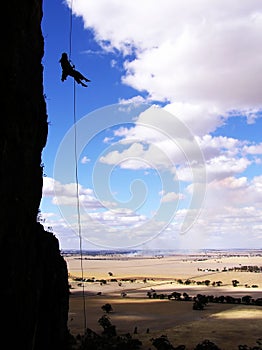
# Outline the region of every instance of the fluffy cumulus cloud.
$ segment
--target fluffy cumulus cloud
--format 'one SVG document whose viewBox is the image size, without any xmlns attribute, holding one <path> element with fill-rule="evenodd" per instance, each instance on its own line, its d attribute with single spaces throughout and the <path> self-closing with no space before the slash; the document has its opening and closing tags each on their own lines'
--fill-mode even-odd
<svg viewBox="0 0 262 350">
<path fill-rule="evenodd" d="M 169 193 L 164 194 L 162 198 L 162 202 L 174 202 L 178 200 L 179 199 L 183 199 L 185 195 L 173 192 L 169 192 Z"/>
<path fill-rule="evenodd" d="M 148 168 L 157 168 L 170 170 L 177 165 L 181 165 L 186 163 L 199 162 L 203 161 L 203 155 L 199 144 L 189 128 L 174 115 L 156 106 L 152 106 L 136 118 L 135 126 L 130 128 L 122 127 L 114 131 L 114 137 L 121 137 L 121 141 L 116 146 L 126 146 L 116 150 L 108 149 L 108 153 L 100 158 L 101 162 L 109 164 L 118 164 L 123 168 L 135 169 Z"/>
<path fill-rule="evenodd" d="M 243 151 L 247 154 L 261 155 L 262 153 L 262 143 L 255 145 L 249 145 L 244 147 Z"/>
<path fill-rule="evenodd" d="M 262 51 L 262 3 L 258 0 L 247 1 L 243 0 L 234 1 L 220 0 L 203 0 L 196 2 L 192 0 L 186 0 L 182 2 L 178 0 L 152 1 L 130 1 L 112 0 L 88 1 L 74 0 L 73 5 L 73 12 L 78 16 L 82 17 L 85 27 L 92 29 L 98 42 L 107 50 L 118 50 L 125 56 L 123 82 L 141 91 L 147 91 L 150 97 L 157 100 L 167 100 L 171 102 L 186 102 L 194 106 L 206 105 L 209 110 L 214 105 L 217 110 L 240 109 L 251 109 L 249 114 L 256 108 L 261 108 L 261 100 L 262 78 L 260 73 L 262 69 L 261 55 Z"/>
<path fill-rule="evenodd" d="M 75 206 L 77 201 L 77 192 L 79 197 L 80 204 L 87 208 L 102 208 L 102 203 L 96 199 L 92 189 L 87 189 L 79 185 L 78 187 L 76 183 L 62 184 L 58 181 L 57 181 L 52 178 L 48 177 L 43 177 L 43 197 L 51 197 L 53 204 L 62 206 L 66 205 L 71 206 Z"/>
</svg>

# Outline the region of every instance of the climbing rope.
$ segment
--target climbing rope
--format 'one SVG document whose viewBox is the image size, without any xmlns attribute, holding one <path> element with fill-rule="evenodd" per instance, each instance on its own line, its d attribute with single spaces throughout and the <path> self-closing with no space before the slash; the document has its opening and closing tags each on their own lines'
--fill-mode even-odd
<svg viewBox="0 0 262 350">
<path fill-rule="evenodd" d="M 84 331 L 86 328 L 86 310 L 85 295 L 84 278 L 83 257 L 82 240 L 81 217 L 80 209 L 79 188 L 78 168 L 77 145 L 77 136 L 76 113 L 76 83 L 74 79 L 73 98 L 73 111 L 74 121 L 73 119 L 74 125 L 74 147 L 75 169 L 76 192 L 77 206 L 78 228 L 80 259 L 81 276 L 82 284 L 82 289 L 83 311 L 83 317 L 84 321 L 83 323 Z M 69 59 L 71 58 L 72 46 L 72 24 L 73 10 L 72 12 L 73 4 L 73 0 L 71 2 L 70 18 L 69 47 Z"/>
<path fill-rule="evenodd" d="M 74 136 L 75 168 L 76 192 L 77 204 L 78 229 L 79 244 L 80 256 L 81 278 L 82 282 L 82 289 L 83 307 L 84 325 L 84 329 L 86 329 L 86 318 L 85 298 L 84 277 L 83 259 L 82 240 L 81 219 L 80 207 L 79 190 L 78 168 L 77 157 L 77 136 L 76 115 L 76 87 L 75 89 L 76 84 L 74 80 Z"/>
<path fill-rule="evenodd" d="M 73 4 L 73 0 L 71 2 L 70 17 L 69 32 L 69 60 L 71 59 L 72 47 L 72 36 L 73 20 L 73 10 L 72 12 Z"/>
</svg>

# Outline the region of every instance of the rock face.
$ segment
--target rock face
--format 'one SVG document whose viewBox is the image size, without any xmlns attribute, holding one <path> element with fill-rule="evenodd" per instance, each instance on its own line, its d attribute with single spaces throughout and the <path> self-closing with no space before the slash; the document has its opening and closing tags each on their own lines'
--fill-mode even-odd
<svg viewBox="0 0 262 350">
<path fill-rule="evenodd" d="M 45 231 L 41 224 L 36 221 L 42 193 L 42 151 L 46 143 L 48 128 L 46 106 L 43 91 L 43 72 L 42 59 L 44 52 L 44 43 L 41 29 L 42 11 L 42 0 L 9 0 L 5 5 L 1 19 L 6 19 L 6 29 L 3 33 L 2 52 L 2 95 L 3 107 L 1 115 L 0 138 L 0 261 L 1 275 L 1 340 L 7 344 L 9 349 L 66 349 L 68 302 L 69 298 L 68 287 L 68 276 L 66 263 L 60 253 L 58 241 L 52 233 Z"/>
</svg>

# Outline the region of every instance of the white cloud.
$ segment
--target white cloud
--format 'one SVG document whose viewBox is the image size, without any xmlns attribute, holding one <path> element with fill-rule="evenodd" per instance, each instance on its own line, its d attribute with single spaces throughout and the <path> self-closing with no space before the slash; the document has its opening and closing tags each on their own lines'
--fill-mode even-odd
<svg viewBox="0 0 262 350">
<path fill-rule="evenodd" d="M 136 225 L 140 225 L 146 220 L 146 216 L 136 214 L 136 213 L 129 209 L 125 208 L 118 208 L 114 210 L 107 210 L 103 212 L 94 212 L 89 214 L 92 219 L 96 221 L 99 221 L 100 224 L 107 225 L 107 227 L 114 227 L 121 228 L 135 227 Z"/>
<path fill-rule="evenodd" d="M 248 165 L 250 165 L 250 161 L 248 159 L 244 158 L 231 158 L 224 155 L 220 155 L 222 156 L 215 157 L 210 160 L 206 163 L 207 176 L 209 180 L 225 178 L 226 177 L 231 176 L 242 173 L 243 171 L 247 169 Z"/>
<path fill-rule="evenodd" d="M 103 206 L 101 202 L 96 199 L 94 195 L 93 190 L 85 188 L 82 186 L 75 183 L 63 184 L 49 177 L 43 177 L 43 197 L 52 197 L 53 204 L 57 205 L 61 205 L 76 206 L 77 202 L 77 192 L 80 203 L 86 208 L 99 208 Z"/>
<path fill-rule="evenodd" d="M 252 145 L 244 146 L 243 151 L 243 152 L 247 154 L 258 155 L 262 155 L 262 143 L 256 145 Z"/>
<path fill-rule="evenodd" d="M 232 176 L 219 180 L 215 180 L 210 183 L 207 190 L 206 195 L 206 207 L 216 208 L 217 212 L 224 208 L 233 208 L 254 207 L 260 204 L 261 204 L 261 199 L 262 187 L 260 182 L 262 177 L 256 177 L 250 181 L 245 177 L 236 178 Z"/>
<path fill-rule="evenodd" d="M 107 144 L 107 143 L 111 143 L 113 139 L 114 138 L 106 137 L 103 139 L 103 142 Z"/>
<path fill-rule="evenodd" d="M 201 138 L 197 137 L 197 140 L 205 157 L 206 160 L 208 160 L 223 154 L 225 156 L 230 157 L 237 156 L 240 151 L 241 153 L 241 149 L 245 143 L 233 138 L 225 137 L 221 136 L 213 137 L 210 135 L 205 135 Z"/>
<path fill-rule="evenodd" d="M 87 164 L 86 163 L 90 162 L 90 160 L 87 156 L 83 156 L 81 160 L 82 165 L 83 164 Z"/>
<path fill-rule="evenodd" d="M 135 122 L 135 126 L 130 128 L 122 127 L 114 131 L 114 136 L 123 138 L 118 144 L 115 144 L 116 149 L 110 148 L 107 154 L 101 157 L 100 161 L 107 164 L 117 164 L 123 168 L 137 169 L 158 168 L 164 168 L 172 171 L 175 166 L 179 164 L 198 162 L 203 162 L 200 147 L 190 130 L 183 122 L 170 113 L 156 106 L 152 106 L 138 116 Z"/>
<path fill-rule="evenodd" d="M 258 154 L 260 150 L 261 145 L 255 145 L 249 146 L 249 141 L 241 141 L 232 137 L 218 136 L 213 137 L 207 134 L 200 137 L 198 136 L 194 138 L 187 126 L 181 127 L 185 124 L 174 116 L 165 118 L 161 114 L 155 113 L 153 107 L 153 112 L 149 110 L 138 117 L 135 126 L 131 128 L 121 128 L 115 131 L 115 136 L 122 137 L 121 144 L 125 144 L 125 149 L 117 150 L 110 150 L 107 154 L 100 158 L 101 162 L 112 165 L 117 164 L 122 168 L 135 170 L 153 168 L 166 169 L 172 172 L 182 181 L 201 181 L 201 177 L 205 169 L 209 181 L 225 178 L 237 175 L 246 170 L 255 160 L 251 160 L 247 158 L 247 154 Z M 200 161 L 201 152 L 206 163 Z"/>
<path fill-rule="evenodd" d="M 205 135 L 215 130 L 219 127 L 223 125 L 225 117 L 224 116 L 226 112 L 225 110 L 219 109 L 214 105 L 208 106 L 199 104 L 195 104 L 183 102 L 174 102 L 166 105 L 164 109 L 173 114 L 187 125 L 187 127 L 191 130 L 192 134 L 200 136 Z"/>
<path fill-rule="evenodd" d="M 124 1 L 119 0 L 103 1 L 90 0 L 86 2 L 75 0 L 73 4 L 74 13 L 82 17 L 86 28 L 92 28 L 98 41 L 101 45 L 110 50 L 118 49 L 125 55 L 131 52 L 136 52 L 136 57 L 126 59 L 124 67 L 126 71 L 123 81 L 139 90 L 147 91 L 153 99 L 185 102 L 190 104 L 205 105 L 219 109 L 250 109 L 249 116 L 256 109 L 261 107 L 262 78 L 261 74 L 262 66 L 261 56 L 262 52 L 262 3 L 258 0 L 245 1 L 207 0 L 198 1 L 188 0 L 182 2 L 178 0 L 154 1 Z"/>
<path fill-rule="evenodd" d="M 126 99 L 121 99 L 120 97 L 119 102 L 121 104 L 123 104 L 128 105 L 126 104 L 138 105 L 144 103 L 148 102 L 146 101 L 148 100 L 139 95 L 133 97 L 132 98 Z"/>
<path fill-rule="evenodd" d="M 174 202 L 180 199 L 183 199 L 184 197 L 184 195 L 180 193 L 170 192 L 165 194 L 164 194 L 161 200 L 163 201 L 161 202 Z"/>
<path fill-rule="evenodd" d="M 54 179 L 49 177 L 44 177 L 43 180 L 43 192 L 44 196 L 53 196 L 66 195 L 71 197 L 76 195 L 77 185 L 76 183 L 62 184 Z M 93 191 L 90 189 L 86 189 L 79 185 L 79 194 L 81 195 L 85 195 L 89 196 L 93 194 Z"/>
<path fill-rule="evenodd" d="M 174 165 L 171 159 L 174 158 L 177 160 L 181 161 L 181 159 L 185 160 L 185 157 L 174 143 L 168 140 L 156 144 L 152 143 L 146 146 L 144 144 L 136 142 L 133 143 L 127 148 L 125 150 L 119 151 L 118 150 L 109 152 L 108 154 L 100 158 L 100 162 L 112 165 L 117 164 L 120 168 L 125 169 L 133 169 L 131 170 L 157 168 L 157 169 L 166 168 L 171 170 Z"/>
<path fill-rule="evenodd" d="M 49 197 L 47 196 L 53 196 L 54 194 L 54 184 L 55 180 L 53 178 L 47 177 L 43 177 L 43 188 L 42 190 L 43 196 Z"/>
</svg>

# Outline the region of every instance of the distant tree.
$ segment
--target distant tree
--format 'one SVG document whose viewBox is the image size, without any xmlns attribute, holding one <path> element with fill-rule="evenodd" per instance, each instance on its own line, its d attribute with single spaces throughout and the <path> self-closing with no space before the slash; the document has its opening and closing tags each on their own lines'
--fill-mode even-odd
<svg viewBox="0 0 262 350">
<path fill-rule="evenodd" d="M 258 298 L 254 300 L 254 304 L 260 306 L 262 306 L 262 298 Z"/>
<path fill-rule="evenodd" d="M 103 328 L 103 334 L 109 337 L 117 336 L 116 335 L 116 329 L 114 325 L 113 326 L 108 316 L 107 315 L 103 315 L 98 321 L 98 322 Z"/>
<path fill-rule="evenodd" d="M 108 272 L 109 277 L 110 276 L 113 276 L 113 273 L 112 272 Z"/>
<path fill-rule="evenodd" d="M 222 295 L 218 297 L 218 301 L 219 303 L 223 303 L 225 300 L 225 296 Z"/>
<path fill-rule="evenodd" d="M 209 280 L 205 280 L 204 282 L 206 286 L 209 286 L 211 281 Z"/>
<path fill-rule="evenodd" d="M 114 332 L 114 327 L 115 326 L 111 325 L 103 332 L 102 337 L 87 327 L 83 336 L 79 334 L 74 338 L 70 338 L 70 343 L 67 348 L 78 350 L 122 350 L 122 349 L 129 350 L 137 350 L 141 349 L 142 342 L 137 339 L 133 339 L 129 333 L 122 335 L 112 336 Z"/>
<path fill-rule="evenodd" d="M 207 339 L 197 345 L 195 348 L 195 350 L 220 350 L 220 349 L 217 345 L 210 341 L 210 340 Z"/>
<path fill-rule="evenodd" d="M 112 310 L 113 312 L 113 309 L 111 305 L 112 304 L 107 303 L 105 304 L 100 308 L 107 313 L 111 312 Z"/>
<path fill-rule="evenodd" d="M 166 335 L 163 335 L 158 338 L 154 338 L 150 341 L 152 341 L 152 345 L 158 350 L 173 350 L 174 348 L 168 339 Z"/>
<path fill-rule="evenodd" d="M 233 287 L 237 287 L 237 286 L 239 283 L 240 282 L 236 280 L 232 280 L 232 283 Z"/>
<path fill-rule="evenodd" d="M 163 293 L 159 294 L 158 298 L 159 296 L 159 299 L 165 299 L 166 297 L 167 296 Z"/>
<path fill-rule="evenodd" d="M 147 293 L 148 298 L 152 298 L 152 294 L 149 290 Z"/>
<path fill-rule="evenodd" d="M 181 296 L 182 294 L 178 292 L 173 292 L 172 295 L 175 299 L 176 300 L 181 300 Z"/>
<path fill-rule="evenodd" d="M 98 320 L 98 322 L 103 329 L 105 329 L 111 326 L 112 325 L 110 320 L 108 316 L 104 315 Z"/>
<path fill-rule="evenodd" d="M 184 283 L 187 285 L 191 284 L 191 282 L 188 278 Z"/>
<path fill-rule="evenodd" d="M 225 296 L 225 300 L 227 303 L 234 304 L 236 303 L 236 298 L 235 298 L 231 296 Z"/>
<path fill-rule="evenodd" d="M 242 298 L 242 303 L 249 304 L 250 304 L 252 297 L 248 295 L 244 296 Z"/>
<path fill-rule="evenodd" d="M 206 305 L 208 302 L 208 297 L 206 295 L 198 294 L 197 293 L 196 300 L 200 302 L 204 305 Z"/>
<path fill-rule="evenodd" d="M 185 301 L 187 301 L 191 300 L 191 299 L 187 293 L 185 292 L 184 291 L 183 296 Z"/>
<path fill-rule="evenodd" d="M 193 304 L 193 310 L 203 310 L 204 308 L 204 304 L 201 302 L 197 300 L 195 300 Z"/>
</svg>

